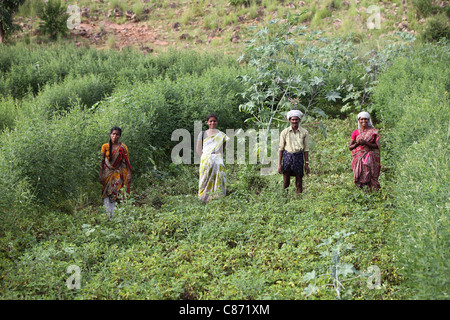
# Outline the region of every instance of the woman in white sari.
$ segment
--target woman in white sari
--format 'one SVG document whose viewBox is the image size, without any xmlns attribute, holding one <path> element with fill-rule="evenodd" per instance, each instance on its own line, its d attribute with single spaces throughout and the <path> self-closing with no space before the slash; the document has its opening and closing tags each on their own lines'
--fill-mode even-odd
<svg viewBox="0 0 450 320">
<path fill-rule="evenodd" d="M 200 133 L 197 140 L 197 146 L 196 150 L 201 158 L 199 173 L 199 190 L 198 195 L 200 200 L 205 203 L 211 199 L 211 197 L 216 197 L 221 195 L 226 196 L 226 177 L 223 159 L 223 153 L 226 143 L 229 139 L 224 133 L 217 129 L 218 119 L 215 114 L 210 114 L 207 118 L 207 124 L 209 129 Z"/>
</svg>

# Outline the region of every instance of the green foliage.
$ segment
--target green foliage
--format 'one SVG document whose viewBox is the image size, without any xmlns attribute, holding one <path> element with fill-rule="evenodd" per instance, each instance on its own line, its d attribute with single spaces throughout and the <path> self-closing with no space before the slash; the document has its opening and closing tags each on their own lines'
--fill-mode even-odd
<svg viewBox="0 0 450 320">
<path fill-rule="evenodd" d="M 1 97 L 0 95 L 0 132 L 7 128 L 14 128 L 15 118 L 17 111 L 20 107 L 20 102 L 16 101 L 10 97 Z"/>
<path fill-rule="evenodd" d="M 234 6 L 243 6 L 241 5 L 249 6 L 251 4 L 251 0 L 229 0 L 229 3 Z"/>
<path fill-rule="evenodd" d="M 44 5 L 41 12 L 39 13 L 39 17 L 42 21 L 39 27 L 39 31 L 50 36 L 50 40 L 51 39 L 55 40 L 58 35 L 65 35 L 68 30 L 66 25 L 69 15 L 66 11 L 66 9 L 60 0 L 49 0 Z"/>
<path fill-rule="evenodd" d="M 240 110 L 252 116 L 248 119 L 260 127 L 268 127 L 272 124 L 276 126 L 284 123 L 284 114 L 291 109 L 300 109 L 308 117 L 320 118 L 326 115 L 333 116 L 366 110 L 371 111 L 371 94 L 377 82 L 377 78 L 398 56 L 407 55 L 415 38 L 401 33 L 394 35 L 389 44 L 378 50 L 371 50 L 363 55 L 357 55 L 352 37 L 343 38 L 330 38 L 321 36 L 321 32 L 306 33 L 303 27 L 296 26 L 301 15 L 289 16 L 282 25 L 277 19 L 270 22 L 256 33 L 255 38 L 249 41 L 244 54 L 238 59 L 247 61 L 252 68 L 250 72 L 239 77 L 244 88 L 240 93 L 246 102 L 240 106 Z M 301 37 L 305 41 L 301 47 L 298 43 Z"/>
<path fill-rule="evenodd" d="M 435 5 L 433 0 L 412 0 L 412 4 L 413 6 L 421 17 L 427 17 L 430 15 L 434 14 L 438 10 L 438 6 Z"/>
<path fill-rule="evenodd" d="M 17 16 L 28 17 L 36 17 L 38 14 L 42 9 L 45 3 L 42 1 L 24 0 L 22 5 L 20 5 L 17 14 Z"/>
<path fill-rule="evenodd" d="M 57 84 L 46 84 L 41 90 L 33 102 L 42 105 L 48 112 L 50 116 L 57 111 L 67 111 L 73 108 L 78 103 L 87 108 L 93 107 L 93 105 L 112 93 L 114 86 L 111 82 L 97 74 L 92 74 L 79 77 L 68 76 L 61 82 Z"/>
<path fill-rule="evenodd" d="M 60 83 L 67 75 L 77 79 L 93 74 L 116 86 L 123 83 L 130 84 L 141 81 L 152 81 L 166 76 L 174 81 L 179 75 L 190 74 L 200 75 L 211 67 L 219 64 L 228 67 L 236 67 L 236 61 L 231 57 L 215 54 L 199 54 L 192 52 L 183 52 L 171 51 L 157 56 L 149 55 L 144 55 L 132 50 L 125 50 L 121 52 L 111 51 L 102 51 L 94 49 L 78 48 L 73 45 L 49 45 L 48 47 L 18 45 L 14 46 L 0 46 L 0 68 L 2 72 L 0 86 L 0 94 L 9 95 L 21 100 L 29 92 L 35 95 L 47 84 Z"/>
<path fill-rule="evenodd" d="M 379 50 L 371 50 L 367 52 L 360 58 L 359 56 L 360 66 L 357 70 L 357 75 L 356 79 L 352 81 L 348 81 L 344 78 L 336 90 L 346 97 L 342 98 L 342 102 L 347 102 L 341 108 L 340 112 L 352 112 L 357 113 L 363 111 L 373 112 L 371 97 L 378 82 L 378 78 L 384 71 L 388 69 L 391 65 L 398 57 L 405 56 L 411 53 L 415 38 L 407 33 L 397 33 L 388 43 Z"/>
<path fill-rule="evenodd" d="M 59 56 L 51 50 L 41 50 L 43 60 L 31 65 L 26 63 L 37 57 L 27 50 L 15 48 L 29 56 L 16 57 L 8 54 L 4 61 L 7 91 L 21 97 L 26 86 L 37 88 L 18 103 L 9 97 L 2 100 L 0 112 L 3 126 L 15 129 L 5 134 L 5 145 L 0 147 L 2 160 L 8 173 L 0 182 L 6 183 L 6 179 L 26 180 L 35 192 L 37 203 L 45 203 L 51 206 L 60 206 L 70 211 L 75 200 L 82 194 L 91 197 L 98 182 L 99 151 L 102 144 L 109 140 L 108 133 L 113 124 L 123 128 L 123 140 L 130 148 L 130 156 L 135 177 L 155 169 L 165 169 L 170 160 L 171 148 L 178 142 L 170 141 L 173 130 L 184 128 L 193 133 L 195 121 L 202 121 L 211 112 L 216 112 L 221 120 L 220 125 L 224 128 L 240 128 L 245 115 L 238 113 L 237 107 L 241 101 L 236 95 L 239 85 L 236 77 L 238 73 L 237 64 L 234 60 L 224 58 L 221 63 L 213 56 L 200 57 L 191 53 L 181 54 L 175 52 L 149 59 L 131 52 L 120 55 L 113 53 L 98 53 L 92 50 L 61 49 Z M 119 68 L 124 61 L 138 67 L 135 74 L 127 74 L 131 69 L 126 64 Z M 13 199 L 13 189 L 8 189 L 7 199 Z M 159 69 L 160 77 L 153 76 Z M 73 63 L 67 63 L 73 57 Z M 16 113 L 10 113 L 16 107 Z M 32 164 L 43 162 L 38 166 Z"/>
<path fill-rule="evenodd" d="M 89 186 L 92 181 L 99 163 L 98 154 L 79 151 L 98 148 L 100 136 L 99 129 L 102 127 L 89 117 L 89 113 L 84 113 L 77 105 L 70 114 L 66 114 L 49 121 L 47 115 L 41 112 L 28 110 L 20 112 L 16 122 L 15 131 L 3 133 L 5 140 L 1 148 L 2 160 L 6 162 L 7 169 L 14 178 L 20 181 L 26 179 L 33 186 L 30 190 L 36 190 L 36 202 L 45 202 L 49 205 L 59 202 L 66 198 L 70 198 L 77 194 L 82 186 Z M 26 116 L 23 112 L 29 113 Z"/>
<path fill-rule="evenodd" d="M 27 210 L 29 206 L 33 205 L 33 201 L 35 200 L 35 190 L 30 180 L 22 168 L 15 168 L 11 171 L 11 167 L 15 164 L 3 158 L 0 164 L 0 172 L 2 172 L 1 187 L 2 196 L 0 199 L 0 209 L 1 215 L 13 215 L 23 210 Z M 15 152 L 15 148 L 13 144 L 9 143 L 9 136 L 7 131 L 1 133 L 2 143 L 6 143 L 2 150 L 5 154 L 10 154 Z"/>
<path fill-rule="evenodd" d="M 308 285 L 300 280 L 311 270 L 329 270 L 330 258 L 322 255 L 321 241 L 342 230 L 352 234 L 351 243 L 355 246 L 342 255 L 339 262 L 351 264 L 357 270 L 363 271 L 375 264 L 382 270 L 382 289 L 370 289 L 359 278 L 346 281 L 342 298 L 365 299 L 391 299 L 396 297 L 395 259 L 386 248 L 386 235 L 392 232 L 389 188 L 374 196 L 355 189 L 349 167 L 349 153 L 342 155 L 355 121 L 325 120 L 333 135 L 333 144 L 322 137 L 319 129 L 311 124 L 307 128 L 316 142 L 310 167 L 327 163 L 328 174 L 313 171 L 305 180 L 305 193 L 299 197 L 293 190 L 283 193 L 280 174 L 262 178 L 250 167 L 226 165 L 228 183 L 235 190 L 226 197 L 203 205 L 197 198 L 198 166 L 173 166 L 164 174 L 152 173 L 137 179 L 130 199 L 118 206 L 116 218 L 108 222 L 102 206 L 88 205 L 69 214 L 50 210 L 39 212 L 29 210 L 15 216 L 0 215 L 0 262 L 3 270 L 0 279 L 0 290 L 2 297 L 12 299 L 185 299 L 334 299 L 336 293 L 325 288 L 307 297 L 302 294 Z M 81 269 L 81 289 L 67 289 L 66 281 L 70 275 L 66 270 L 73 264 Z M 257 177 L 264 181 L 257 190 L 250 188 Z"/>
<path fill-rule="evenodd" d="M 26 0 L 4 0 L 0 2 L 0 43 L 4 41 L 3 36 L 8 36 L 16 30 L 21 29 L 18 25 L 13 23 L 13 16 L 17 11 L 19 7 Z"/>
<path fill-rule="evenodd" d="M 348 275 L 354 275 L 356 272 L 352 264 L 348 263 L 342 262 L 342 258 L 349 250 L 353 250 L 354 248 L 353 244 L 345 242 L 345 238 L 354 234 L 354 232 L 347 233 L 344 231 L 337 232 L 323 241 L 317 247 L 328 246 L 330 247 L 320 252 L 321 257 L 331 257 L 331 264 L 329 267 L 329 272 L 322 275 L 318 275 L 315 270 L 304 275 L 301 280 L 310 284 L 305 288 L 304 293 L 308 296 L 315 294 L 319 291 L 320 287 L 315 284 L 323 279 L 320 278 L 331 278 L 332 282 L 331 286 L 336 293 L 337 299 L 341 299 L 341 290 L 345 288 L 342 283 L 349 280 Z M 315 283 L 311 283 L 313 279 Z M 324 287 L 330 284 L 324 285 L 322 286 Z"/>
<path fill-rule="evenodd" d="M 399 59 L 381 78 L 375 91 L 376 111 L 389 127 L 389 134 L 385 137 L 389 146 L 387 155 L 395 171 L 396 180 L 395 193 L 395 223 L 397 227 L 392 239 L 392 248 L 398 248 L 404 275 L 407 279 L 406 285 L 411 288 L 411 294 L 417 299 L 447 299 L 449 289 L 448 280 L 449 270 L 447 262 L 448 258 L 449 225 L 448 214 L 449 167 L 448 126 L 450 120 L 448 91 L 450 87 L 450 75 L 447 67 L 450 49 L 447 43 L 439 46 L 428 45 L 418 49 L 412 57 Z"/>
<path fill-rule="evenodd" d="M 445 14 L 439 14 L 441 15 L 436 15 L 427 19 L 423 30 L 421 34 L 422 39 L 426 42 L 438 41 L 443 38 L 448 41 L 450 38 L 450 24 L 448 18 Z"/>
<path fill-rule="evenodd" d="M 301 109 L 305 113 L 309 112 L 316 115 L 323 115 L 323 111 L 319 108 L 310 108 L 317 103 L 317 96 L 323 94 L 324 79 L 320 70 L 302 63 L 298 45 L 294 41 L 294 37 L 306 35 L 301 27 L 293 28 L 301 15 L 288 17 L 286 24 L 278 25 L 278 20 L 273 20 L 257 32 L 254 39 L 250 40 L 246 49 L 246 53 L 239 58 L 241 61 L 246 58 L 250 66 L 254 68 L 254 72 L 240 77 L 244 90 L 241 94 L 247 102 L 240 106 L 240 110 L 253 116 L 249 119 L 259 127 L 270 128 L 272 122 L 283 122 L 283 114 L 292 109 Z M 300 103 L 301 96 L 307 96 L 307 102 Z"/>
</svg>

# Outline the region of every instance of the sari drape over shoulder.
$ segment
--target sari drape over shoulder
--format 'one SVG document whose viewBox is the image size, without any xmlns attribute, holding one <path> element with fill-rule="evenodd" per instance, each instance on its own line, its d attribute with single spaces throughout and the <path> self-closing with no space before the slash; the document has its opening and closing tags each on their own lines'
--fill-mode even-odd
<svg viewBox="0 0 450 320">
<path fill-rule="evenodd" d="M 113 152 L 111 162 L 109 159 L 109 144 L 104 144 L 102 147 L 102 153 L 105 153 L 105 160 L 103 163 L 103 176 L 102 199 L 109 198 L 111 202 L 114 202 L 121 198 L 124 194 L 124 189 L 128 194 L 130 191 L 130 184 L 127 185 L 127 177 L 131 172 L 131 166 L 129 160 L 129 156 L 128 149 L 125 144 L 121 143 L 119 147 Z"/>
<path fill-rule="evenodd" d="M 378 149 L 372 149 L 368 152 L 364 145 L 359 145 L 354 149 L 352 151 L 352 167 L 354 175 L 354 182 L 358 187 L 369 186 L 370 188 L 379 189 L 380 187 L 378 180 L 380 173 L 381 166 L 380 165 L 380 144 L 378 132 L 375 128 L 372 127 L 365 131 L 358 129 L 352 135 L 352 139 L 359 143 L 364 140 L 364 141 L 377 144 Z"/>
<path fill-rule="evenodd" d="M 203 147 L 199 171 L 199 191 L 198 193 L 199 199 L 205 202 L 213 195 L 226 195 L 226 177 L 223 159 L 223 144 L 230 139 L 222 131 L 217 131 L 217 133 L 200 138 L 203 142 Z"/>
</svg>

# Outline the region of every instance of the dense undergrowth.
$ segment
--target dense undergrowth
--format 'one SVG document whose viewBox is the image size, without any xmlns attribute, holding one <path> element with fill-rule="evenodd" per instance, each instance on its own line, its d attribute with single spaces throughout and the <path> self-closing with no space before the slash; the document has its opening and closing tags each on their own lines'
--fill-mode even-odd
<svg viewBox="0 0 450 320">
<path fill-rule="evenodd" d="M 334 102 L 320 107 L 333 109 L 342 119 L 327 117 L 320 119 L 328 130 L 325 137 L 320 122 L 310 117 L 302 124 L 311 134 L 311 174 L 304 179 L 305 193 L 299 197 L 291 190 L 283 193 L 281 175 L 260 175 L 260 165 L 227 165 L 228 195 L 203 206 L 197 199 L 198 165 L 171 165 L 169 158 L 171 148 L 178 142 L 170 141 L 170 135 L 177 127 L 193 131 L 193 123 L 212 111 L 219 113 L 220 129 L 246 128 L 246 115 L 239 111 L 243 88 L 237 77 L 252 70 L 230 58 L 174 52 L 157 57 L 142 56 L 131 51 L 120 54 L 72 48 L 46 49 L 18 47 L 1 47 L 0 121 L 3 127 L 0 149 L 0 184 L 2 189 L 0 201 L 0 291 L 3 299 L 383 299 L 448 298 L 448 148 L 448 43 L 408 49 L 384 69 L 374 89 L 372 111 L 382 139 L 382 157 L 381 192 L 371 193 L 356 189 L 353 183 L 348 146 L 350 133 L 358 126 L 352 110 L 342 111 L 340 103 Z M 98 179 L 99 151 L 113 125 L 121 126 L 135 172 L 131 197 L 119 207 L 117 216 L 109 222 L 101 205 Z M 69 289 L 66 281 L 71 277 L 69 266 L 79 267 L 81 280 L 79 289 Z M 359 66 L 347 72 L 358 72 Z M 349 78 L 343 69 L 342 77 Z"/>
<path fill-rule="evenodd" d="M 167 155 L 176 143 L 170 141 L 171 132 L 178 128 L 185 128 L 192 131 L 194 122 L 214 110 L 228 127 L 240 127 L 245 116 L 238 113 L 239 98 L 236 94 L 239 85 L 235 79 L 242 70 L 234 59 L 210 54 L 203 56 L 192 53 L 173 52 L 157 57 L 147 56 L 131 51 L 120 54 L 115 52 L 104 53 L 93 50 L 78 49 L 73 46 L 64 48 L 16 47 L 2 47 L 3 97 L 0 103 L 0 121 L 5 129 L 2 138 L 1 165 L 3 174 L 2 183 L 5 187 L 0 206 L 28 206 L 30 200 L 60 206 L 81 194 L 86 194 L 95 189 L 92 185 L 98 173 L 98 147 L 109 140 L 108 133 L 112 125 L 120 125 L 123 130 L 123 143 L 133 145 L 131 159 L 135 168 L 136 177 L 168 160 Z M 12 105 L 16 105 L 16 113 L 11 113 Z M 31 73 L 17 70 L 18 68 L 27 69 Z"/>
<path fill-rule="evenodd" d="M 354 121 L 328 120 L 329 138 L 325 139 L 317 126 L 312 123 L 306 127 L 311 131 L 315 145 L 311 162 L 312 174 L 305 179 L 305 193 L 298 197 L 292 188 L 286 193 L 282 192 L 281 175 L 262 176 L 255 166 L 228 165 L 228 196 L 203 206 L 196 197 L 198 166 L 178 165 L 164 178 L 147 177 L 139 180 L 129 201 L 120 207 L 117 217 L 111 222 L 107 222 L 103 207 L 96 205 L 88 205 L 77 209 L 71 214 L 54 211 L 31 213 L 27 216 L 3 215 L 3 224 L 14 222 L 2 238 L 2 261 L 5 272 L 2 276 L 3 298 L 88 299 L 300 299 L 308 297 L 304 291 L 308 283 L 302 280 L 306 274 L 316 270 L 326 274 L 333 263 L 331 257 L 324 257 L 318 244 L 339 231 L 355 232 L 344 240 L 355 246 L 343 254 L 340 261 L 353 266 L 352 280 L 342 279 L 346 289 L 341 294 L 344 299 L 383 299 L 402 298 L 397 288 L 401 282 L 396 265 L 396 255 L 387 246 L 386 235 L 392 232 L 393 201 L 387 175 L 382 175 L 381 182 L 384 187 L 380 193 L 371 194 L 355 189 L 349 164 L 348 135 L 355 125 Z M 381 289 L 370 289 L 363 273 L 373 264 L 381 269 Z M 65 269 L 76 264 L 81 270 L 81 289 L 69 290 L 65 282 L 70 276 Z M 310 298 L 318 299 L 335 299 L 337 293 L 326 285 Z M 317 286 L 332 284 L 330 275 L 314 278 Z"/>
<path fill-rule="evenodd" d="M 443 47 L 426 46 L 420 50 L 410 59 L 403 58 L 398 60 L 382 77 L 376 89 L 375 95 L 380 115 L 388 129 L 387 137 L 388 153 L 396 172 L 396 180 L 393 190 L 395 197 L 395 219 L 396 227 L 392 236 L 396 247 L 400 249 L 403 273 L 409 278 L 408 285 L 419 299 L 448 299 L 450 287 L 449 279 L 450 273 L 447 261 L 449 254 L 450 227 L 449 222 L 449 163 L 450 151 L 449 146 L 450 110 L 449 105 L 450 73 L 448 68 L 449 50 L 448 45 Z"/>
</svg>

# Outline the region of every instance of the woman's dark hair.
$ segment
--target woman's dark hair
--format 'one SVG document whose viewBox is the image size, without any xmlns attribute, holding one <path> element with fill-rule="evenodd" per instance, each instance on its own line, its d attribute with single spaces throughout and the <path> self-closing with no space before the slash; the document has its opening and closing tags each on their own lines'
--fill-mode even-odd
<svg viewBox="0 0 450 320">
<path fill-rule="evenodd" d="M 110 138 L 109 143 L 109 160 L 111 163 L 112 159 L 112 142 Z M 119 131 L 120 135 L 122 135 L 122 129 L 119 127 L 115 126 L 111 128 L 110 133 L 110 134 L 114 132 L 112 131 Z"/>
<path fill-rule="evenodd" d="M 206 121 L 207 121 L 211 118 L 213 117 L 214 118 L 218 121 L 218 118 L 216 114 L 215 113 L 211 113 L 207 116 Z"/>
</svg>

